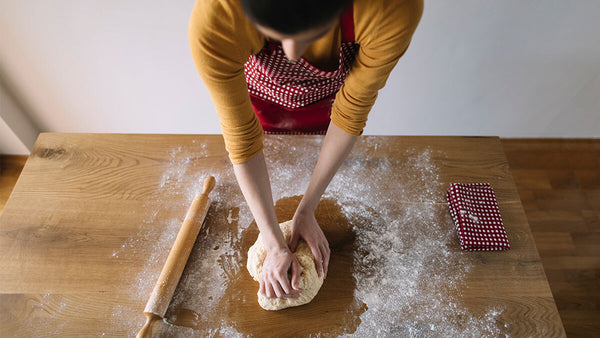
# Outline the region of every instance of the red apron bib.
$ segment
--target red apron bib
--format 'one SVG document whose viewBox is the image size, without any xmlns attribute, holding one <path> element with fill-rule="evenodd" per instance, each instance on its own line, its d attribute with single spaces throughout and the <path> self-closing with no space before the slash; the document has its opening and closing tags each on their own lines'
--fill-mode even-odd
<svg viewBox="0 0 600 338">
<path fill-rule="evenodd" d="M 337 70 L 331 71 L 323 71 L 310 64 L 306 59 L 302 58 L 294 62 L 287 59 L 280 44 L 270 41 L 265 46 L 259 53 L 251 56 L 244 66 L 245 75 L 251 102 L 265 133 L 272 134 L 324 134 L 329 126 L 331 109 L 336 93 L 340 88 L 349 72 L 359 46 L 354 42 L 354 27 L 352 6 L 342 14 L 341 21 L 342 40 Z"/>
</svg>

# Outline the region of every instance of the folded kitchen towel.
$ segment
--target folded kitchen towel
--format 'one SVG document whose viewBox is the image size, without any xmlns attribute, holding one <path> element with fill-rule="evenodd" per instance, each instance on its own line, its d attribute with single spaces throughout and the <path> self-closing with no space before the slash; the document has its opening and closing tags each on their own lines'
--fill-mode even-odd
<svg viewBox="0 0 600 338">
<path fill-rule="evenodd" d="M 462 249 L 468 251 L 482 251 L 509 250 L 510 246 L 505 228 L 503 223 L 494 191 L 489 183 L 473 183 L 469 184 L 457 183 L 452 183 L 447 192 L 447 199 L 452 217 L 456 226 Z"/>
</svg>

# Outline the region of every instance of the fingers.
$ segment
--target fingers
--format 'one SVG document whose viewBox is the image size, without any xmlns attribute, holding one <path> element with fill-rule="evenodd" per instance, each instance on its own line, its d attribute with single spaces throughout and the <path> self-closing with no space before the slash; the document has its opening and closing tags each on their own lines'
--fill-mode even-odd
<svg viewBox="0 0 600 338">
<path fill-rule="evenodd" d="M 263 294 L 268 298 L 270 298 L 281 297 L 283 293 L 277 282 L 265 281 L 261 279 L 259 282 L 260 284 L 259 291 Z"/>
<path fill-rule="evenodd" d="M 318 276 L 321 277 L 326 278 L 327 274 L 330 257 L 330 249 L 328 244 L 319 246 L 317 250 L 310 248 L 315 260 L 315 264 Z"/>
<path fill-rule="evenodd" d="M 264 285 L 263 294 L 268 298 L 273 298 L 275 297 L 275 293 L 272 288 L 270 283 L 264 283 Z"/>
<path fill-rule="evenodd" d="M 267 284 L 266 289 L 267 292 L 266 295 L 269 298 L 275 298 L 276 296 L 275 292 L 271 284 Z"/>
<path fill-rule="evenodd" d="M 293 231 L 290 237 L 289 246 L 291 252 L 295 252 L 300 237 L 298 233 L 294 231 Z"/>
<path fill-rule="evenodd" d="M 298 291 L 292 289 L 288 281 L 287 285 L 283 282 L 279 281 L 275 281 L 271 283 L 265 283 L 264 292 L 261 290 L 267 298 L 294 298 L 298 297 Z"/>
<path fill-rule="evenodd" d="M 293 288 L 286 276 L 281 276 L 277 277 L 273 276 L 269 277 L 265 276 L 259 280 L 259 291 L 263 294 L 268 298 L 296 298 L 301 290 L 297 287 Z M 297 270 L 299 271 L 299 264 L 296 260 Z M 296 284 L 299 284 L 299 273 L 297 279 Z M 292 275 L 294 272 L 294 268 L 292 268 Z"/>
<path fill-rule="evenodd" d="M 311 251 L 313 255 L 315 260 L 315 264 L 318 276 L 321 277 L 322 277 L 323 273 L 323 257 L 320 250 L 312 249 L 311 247 Z"/>
<path fill-rule="evenodd" d="M 329 261 L 330 259 L 330 249 L 327 243 L 325 246 L 321 247 L 321 251 L 323 256 L 323 260 L 324 278 L 326 278 L 327 277 Z"/>
<path fill-rule="evenodd" d="M 294 222 L 292 230 L 292 234 L 290 238 L 289 245 L 290 250 L 295 251 L 301 238 L 306 242 L 314 258 L 318 277 L 326 278 L 328 270 L 330 255 L 330 249 L 326 238 L 322 230 L 319 226 L 312 214 L 308 218 L 306 214 L 298 213 L 298 210 L 297 213 L 294 217 Z"/>
<path fill-rule="evenodd" d="M 267 295 L 265 287 L 265 284 L 262 277 L 260 278 L 259 279 L 259 292 L 265 295 L 265 296 Z"/>
<path fill-rule="evenodd" d="M 273 284 L 272 282 L 272 287 L 277 298 L 281 298 L 284 296 L 284 292 L 283 292 L 281 287 L 280 287 L 279 283 L 275 282 Z M 271 298 L 273 298 L 272 296 Z"/>
<path fill-rule="evenodd" d="M 292 286 L 295 290 L 300 291 L 301 291 L 299 287 L 300 277 L 300 269 L 301 271 L 300 265 L 296 257 L 294 257 L 292 261 L 291 270 L 291 277 Z"/>
<path fill-rule="evenodd" d="M 280 286 L 283 291 L 282 295 L 286 295 L 288 296 L 293 294 L 294 292 L 291 287 L 289 280 L 288 281 L 287 276 L 286 276 L 283 278 L 280 277 L 279 281 L 278 279 L 278 286 Z M 278 295 L 278 297 L 282 297 L 280 296 Z"/>
</svg>

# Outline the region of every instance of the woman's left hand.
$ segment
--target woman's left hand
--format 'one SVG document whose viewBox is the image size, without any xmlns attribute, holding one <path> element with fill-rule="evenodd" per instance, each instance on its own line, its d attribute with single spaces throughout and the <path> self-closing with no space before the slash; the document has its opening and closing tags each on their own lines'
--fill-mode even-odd
<svg viewBox="0 0 600 338">
<path fill-rule="evenodd" d="M 295 252 L 297 246 L 300 238 L 301 238 L 306 242 L 314 257 L 318 276 L 326 278 L 328 270 L 330 255 L 330 250 L 328 242 L 322 230 L 318 224 L 314 215 L 314 212 L 308 212 L 297 210 L 292 222 L 292 231 L 289 243 L 290 251 Z"/>
</svg>

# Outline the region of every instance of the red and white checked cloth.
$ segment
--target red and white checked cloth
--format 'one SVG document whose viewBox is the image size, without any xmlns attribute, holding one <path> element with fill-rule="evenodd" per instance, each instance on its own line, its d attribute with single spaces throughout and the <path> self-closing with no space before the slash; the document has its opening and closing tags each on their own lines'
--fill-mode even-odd
<svg viewBox="0 0 600 338">
<path fill-rule="evenodd" d="M 291 61 L 287 59 L 281 46 L 270 41 L 266 49 L 272 49 L 271 53 L 263 50 L 255 55 L 251 55 L 244 66 L 244 70 L 249 94 L 256 96 L 262 99 L 276 103 L 287 108 L 298 108 L 306 106 L 336 93 L 342 86 L 349 72 L 358 50 L 358 45 L 353 42 L 342 42 L 340 49 L 338 69 L 331 71 L 324 71 L 315 67 L 302 57 L 296 61 Z"/>
<path fill-rule="evenodd" d="M 489 183 L 474 183 L 470 184 L 452 183 L 447 192 L 447 199 L 452 217 L 456 226 L 462 249 L 468 251 L 482 251 L 509 250 L 510 248 L 505 228 L 503 224 L 496 197 L 494 191 Z"/>
</svg>

